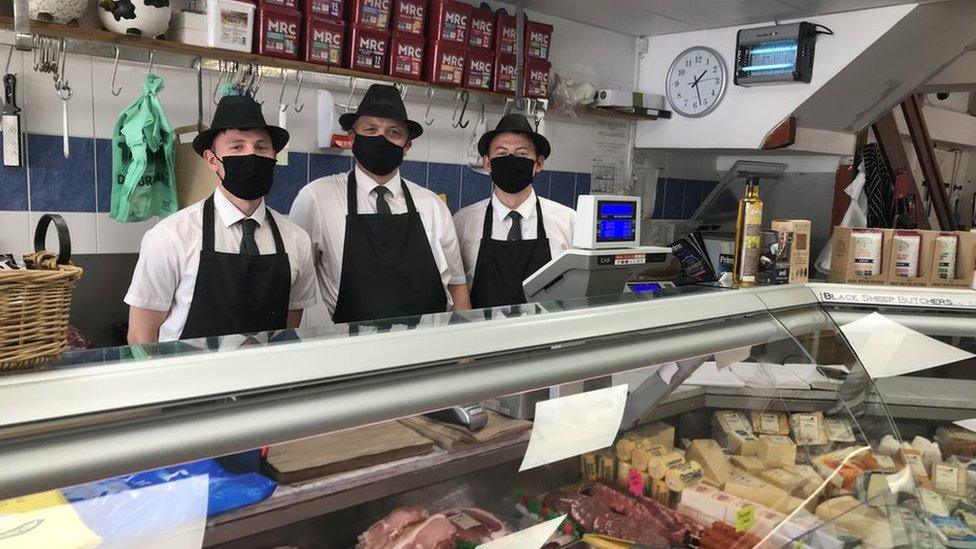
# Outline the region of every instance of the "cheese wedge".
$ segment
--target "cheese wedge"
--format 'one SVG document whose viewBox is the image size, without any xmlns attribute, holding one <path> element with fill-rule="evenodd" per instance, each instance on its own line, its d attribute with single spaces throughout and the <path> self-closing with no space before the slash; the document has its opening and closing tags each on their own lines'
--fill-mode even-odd
<svg viewBox="0 0 976 549">
<path fill-rule="evenodd" d="M 756 476 L 767 468 L 757 457 L 749 456 L 734 455 L 729 458 L 732 465 L 737 468 L 751 475 Z"/>
<path fill-rule="evenodd" d="M 755 456 L 758 450 L 758 440 L 753 433 L 751 425 L 742 412 L 726 410 L 714 412 L 712 422 L 712 431 L 714 439 L 731 453 L 749 456 Z"/>
<path fill-rule="evenodd" d="M 696 461 L 703 471 L 705 477 L 711 479 L 722 486 L 729 478 L 731 474 L 731 465 L 728 458 L 724 453 L 718 443 L 710 439 L 697 439 L 690 442 L 686 454 L 686 459 Z"/>
<path fill-rule="evenodd" d="M 724 491 L 732 495 L 769 507 L 778 511 L 780 506 L 791 497 L 783 490 L 760 479 L 747 474 L 741 474 L 729 479 L 725 484 Z"/>
<path fill-rule="evenodd" d="M 794 465 L 796 462 L 796 455 L 797 451 L 796 446 L 788 437 L 776 435 L 759 435 L 759 448 L 758 457 L 762 463 L 768 467 L 781 467 Z"/>
</svg>

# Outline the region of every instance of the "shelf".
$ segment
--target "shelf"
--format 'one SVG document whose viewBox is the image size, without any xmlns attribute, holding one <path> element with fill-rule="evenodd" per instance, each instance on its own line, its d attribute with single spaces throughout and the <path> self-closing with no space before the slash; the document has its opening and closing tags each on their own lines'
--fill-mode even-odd
<svg viewBox="0 0 976 549">
<path fill-rule="evenodd" d="M 198 46 L 171 41 L 124 35 L 102 30 L 68 26 L 31 20 L 31 32 L 40 35 L 65 38 L 69 52 L 109 59 L 115 59 L 115 47 L 119 47 L 119 58 L 126 61 L 148 63 L 150 51 L 155 52 L 154 62 L 158 65 L 194 70 L 198 59 L 204 60 L 203 70 L 217 72 L 217 60 L 245 64 L 252 63 L 259 66 L 265 78 L 280 77 L 283 71 L 303 72 L 303 83 L 336 89 L 348 88 L 351 77 L 358 81 L 360 90 L 373 83 L 390 83 L 425 91 L 429 88 L 451 92 L 451 101 L 459 88 L 385 75 L 356 71 L 350 69 L 230 50 Z M 658 118 L 609 111 L 592 107 L 578 107 L 575 114 L 584 117 L 600 117 L 631 121 L 652 120 Z M 475 90 L 467 90 L 470 96 L 488 105 L 504 106 L 515 97 L 500 93 Z M 0 16 L 0 29 L 7 31 L 0 39 L 0 43 L 10 46 L 14 41 L 12 17 Z M 427 101 L 425 96 L 416 95 L 419 101 Z"/>
</svg>

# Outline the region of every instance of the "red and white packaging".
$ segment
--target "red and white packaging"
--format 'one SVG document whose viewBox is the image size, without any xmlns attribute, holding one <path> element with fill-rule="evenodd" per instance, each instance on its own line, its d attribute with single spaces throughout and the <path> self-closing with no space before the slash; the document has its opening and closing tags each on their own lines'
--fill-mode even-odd
<svg viewBox="0 0 976 549">
<path fill-rule="evenodd" d="M 258 32 L 256 38 L 257 43 L 256 47 L 259 54 L 290 59 L 297 59 L 299 55 L 300 33 L 302 22 L 301 14 L 296 11 L 273 6 L 264 6 L 258 9 Z"/>
<path fill-rule="evenodd" d="M 299 0 L 259 0 L 257 3 L 260 8 L 267 6 L 272 6 L 284 8 L 297 11 L 299 8 Z"/>
<path fill-rule="evenodd" d="M 500 55 L 515 55 L 517 37 L 516 18 L 500 11 L 496 14 L 495 27 L 495 40 L 494 40 L 496 52 Z"/>
<path fill-rule="evenodd" d="M 387 31 L 389 28 L 392 12 L 392 8 L 393 0 L 350 0 L 348 22 L 350 26 L 355 27 Z"/>
<path fill-rule="evenodd" d="M 537 22 L 527 21 L 525 27 L 525 50 L 527 58 L 532 58 L 544 60 L 548 60 L 553 33 L 553 26 Z"/>
<path fill-rule="evenodd" d="M 502 93 L 515 96 L 517 89 L 517 63 L 514 55 L 510 55 L 498 54 L 495 61 L 493 84 L 493 92 Z"/>
<path fill-rule="evenodd" d="M 304 12 L 309 17 L 315 16 L 324 17 L 339 21 L 342 21 L 345 13 L 344 8 L 345 0 L 304 0 Z"/>
<path fill-rule="evenodd" d="M 464 77 L 463 87 L 476 90 L 487 91 L 491 91 L 494 78 L 494 69 L 495 55 L 493 51 L 470 48 L 467 53 L 466 65 Z"/>
<path fill-rule="evenodd" d="M 491 10 L 487 9 L 476 8 L 472 10 L 469 21 L 469 32 L 468 43 L 470 47 L 475 48 L 492 49 L 494 42 L 495 16 Z"/>
<path fill-rule="evenodd" d="M 425 80 L 431 83 L 453 86 L 461 86 L 463 82 L 467 49 L 463 44 L 447 41 L 427 42 L 427 58 Z"/>
<path fill-rule="evenodd" d="M 381 74 L 385 72 L 387 64 L 387 60 L 389 36 L 387 32 L 361 27 L 352 27 L 348 32 L 348 39 L 346 51 L 346 66 L 350 69 Z"/>
<path fill-rule="evenodd" d="M 388 75 L 417 80 L 423 80 L 423 68 L 425 48 L 425 40 L 422 35 L 394 32 L 392 36 L 390 45 Z"/>
<path fill-rule="evenodd" d="M 525 85 L 524 94 L 526 98 L 535 99 L 544 99 L 548 97 L 548 89 L 550 76 L 551 64 L 547 61 L 536 59 L 527 59 L 525 65 Z"/>
<path fill-rule="evenodd" d="M 416 34 L 422 36 L 424 35 L 428 7 L 427 6 L 428 0 L 395 0 L 394 4 L 392 20 L 392 31 L 395 32 Z"/>
<path fill-rule="evenodd" d="M 343 56 L 345 40 L 345 26 L 343 22 L 320 16 L 311 16 L 306 19 L 303 34 L 305 43 L 302 60 L 314 63 L 333 66 L 341 66 L 343 62 Z"/>
<path fill-rule="evenodd" d="M 472 6 L 455 0 L 431 0 L 428 9 L 429 26 L 428 31 L 428 38 L 433 41 L 447 41 L 459 43 L 463 45 L 467 44 L 468 29 Z"/>
</svg>

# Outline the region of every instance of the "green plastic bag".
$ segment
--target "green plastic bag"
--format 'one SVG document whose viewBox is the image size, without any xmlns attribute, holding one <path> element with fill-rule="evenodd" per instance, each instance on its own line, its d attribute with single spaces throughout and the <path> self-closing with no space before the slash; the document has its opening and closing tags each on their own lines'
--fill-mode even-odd
<svg viewBox="0 0 976 549">
<path fill-rule="evenodd" d="M 157 94 L 163 87 L 163 79 L 154 74 L 148 74 L 144 83 L 142 95 L 121 113 L 113 132 L 111 219 L 122 222 L 133 222 L 146 220 L 154 216 L 164 217 L 178 211 L 178 197 L 175 174 L 174 132 L 162 109 Z"/>
</svg>

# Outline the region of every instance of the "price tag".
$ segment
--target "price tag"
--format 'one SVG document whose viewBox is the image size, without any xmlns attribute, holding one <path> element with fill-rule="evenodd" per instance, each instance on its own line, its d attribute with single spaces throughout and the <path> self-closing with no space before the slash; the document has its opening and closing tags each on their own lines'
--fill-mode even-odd
<svg viewBox="0 0 976 549">
<path fill-rule="evenodd" d="M 751 530 L 755 522 L 755 506 L 749 505 L 738 510 L 736 514 L 736 519 L 735 528 L 737 532 L 745 532 Z"/>
</svg>

